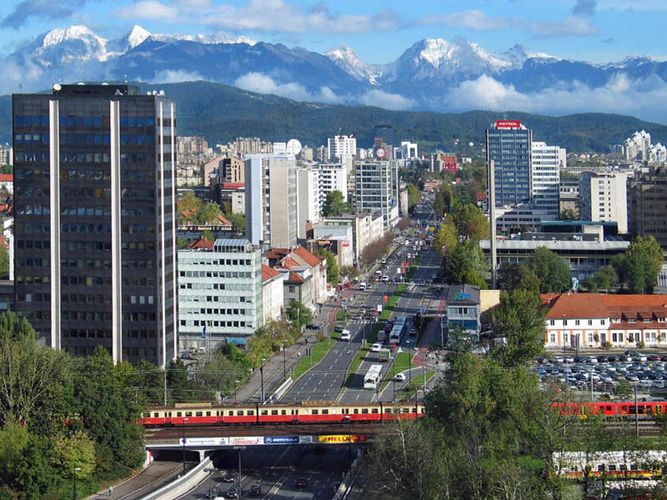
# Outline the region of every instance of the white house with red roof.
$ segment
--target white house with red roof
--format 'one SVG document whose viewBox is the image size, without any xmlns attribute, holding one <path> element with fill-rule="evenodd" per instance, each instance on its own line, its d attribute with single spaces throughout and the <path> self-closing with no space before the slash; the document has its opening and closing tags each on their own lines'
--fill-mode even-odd
<svg viewBox="0 0 667 500">
<path fill-rule="evenodd" d="M 614 348 L 635 348 L 639 343 L 649 347 L 667 347 L 667 295 L 598 294 L 594 293 L 564 293 L 562 294 L 545 294 L 541 297 L 548 310 L 546 317 L 545 340 L 545 348 L 550 349 L 579 348 L 597 348 L 608 342 Z"/>
</svg>

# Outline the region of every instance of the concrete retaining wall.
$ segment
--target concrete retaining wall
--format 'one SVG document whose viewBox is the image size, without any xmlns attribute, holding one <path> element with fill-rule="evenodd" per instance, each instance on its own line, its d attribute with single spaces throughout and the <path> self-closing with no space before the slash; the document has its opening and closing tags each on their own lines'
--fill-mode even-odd
<svg viewBox="0 0 667 500">
<path fill-rule="evenodd" d="M 203 470 L 211 466 L 211 460 L 207 457 L 193 469 L 188 472 L 183 476 L 175 480 L 152 493 L 144 497 L 140 500 L 173 500 L 185 494 L 206 479 L 209 473 Z"/>
</svg>

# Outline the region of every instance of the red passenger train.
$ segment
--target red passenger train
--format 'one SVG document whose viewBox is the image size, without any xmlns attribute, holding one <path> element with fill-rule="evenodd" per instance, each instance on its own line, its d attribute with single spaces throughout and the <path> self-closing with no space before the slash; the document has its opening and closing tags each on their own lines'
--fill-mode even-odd
<svg viewBox="0 0 667 500">
<path fill-rule="evenodd" d="M 619 401 L 602 401 L 598 402 L 575 402 L 553 403 L 551 408 L 558 408 L 562 415 L 600 416 L 609 417 L 615 416 L 619 417 L 636 416 L 634 415 L 644 416 L 663 415 L 667 413 L 667 401 L 640 401 L 635 404 L 635 402 Z"/>
<path fill-rule="evenodd" d="M 209 403 L 178 403 L 173 407 L 155 407 L 147 409 L 141 416 L 137 423 L 147 427 L 179 426 L 184 425 L 241 425 L 264 424 L 312 424 L 355 422 L 377 422 L 401 420 L 414 420 L 424 415 L 424 405 L 420 403 L 382 403 L 362 404 L 358 403 L 342 404 L 320 401 L 305 401 L 300 403 L 263 405 L 258 403 L 227 406 L 216 406 Z"/>
</svg>

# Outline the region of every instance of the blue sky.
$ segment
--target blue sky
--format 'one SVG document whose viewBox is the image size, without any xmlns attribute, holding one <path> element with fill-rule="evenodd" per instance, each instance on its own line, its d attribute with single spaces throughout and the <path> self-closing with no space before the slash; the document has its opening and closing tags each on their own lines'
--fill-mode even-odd
<svg viewBox="0 0 667 500">
<path fill-rule="evenodd" d="M 8 54 L 21 44 L 50 29 L 75 24 L 85 24 L 102 37 L 112 38 L 122 35 L 134 24 L 140 24 L 153 33 L 208 34 L 223 32 L 233 35 L 245 35 L 257 40 L 284 43 L 289 46 L 299 45 L 311 50 L 322 51 L 343 45 L 350 46 L 365 62 L 382 63 L 392 61 L 417 40 L 428 37 L 451 39 L 462 38 L 477 42 L 490 52 L 501 52 L 518 43 L 532 50 L 568 58 L 600 62 L 620 60 L 631 55 L 647 55 L 667 60 L 667 48 L 664 41 L 664 28 L 667 17 L 667 0 L 407 0 L 339 0 L 335 1 L 265 0 L 2 0 L 4 10 L 0 19 L 0 54 Z"/>
</svg>

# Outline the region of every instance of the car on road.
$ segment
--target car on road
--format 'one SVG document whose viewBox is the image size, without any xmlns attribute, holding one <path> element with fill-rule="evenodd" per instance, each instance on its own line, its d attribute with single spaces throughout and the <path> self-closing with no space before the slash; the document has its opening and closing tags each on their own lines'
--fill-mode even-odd
<svg viewBox="0 0 667 500">
<path fill-rule="evenodd" d="M 297 480 L 296 478 L 295 484 L 296 488 L 301 489 L 305 489 L 307 486 L 307 480 L 304 478 L 298 478 Z"/>
<path fill-rule="evenodd" d="M 406 379 L 406 377 L 404 373 L 398 373 L 394 376 L 394 380 L 400 382 L 404 382 Z"/>
<path fill-rule="evenodd" d="M 334 329 L 334 332 L 339 333 L 341 333 L 345 331 L 345 328 L 341 325 L 336 325 Z"/>
<path fill-rule="evenodd" d="M 412 327 L 411 327 L 409 331 L 409 336 L 415 336 L 417 335 L 417 331 L 416 328 Z"/>
<path fill-rule="evenodd" d="M 349 330 L 345 329 L 343 329 L 342 333 L 341 331 L 340 340 L 343 341 L 350 341 L 351 339 L 351 333 Z"/>
<path fill-rule="evenodd" d="M 240 498 L 239 497 L 239 491 L 238 487 L 232 487 L 234 488 L 230 488 L 226 493 L 226 497 L 232 499 Z"/>
<path fill-rule="evenodd" d="M 382 348 L 382 344 L 380 343 L 374 343 L 371 347 L 371 352 L 380 352 L 380 351 Z"/>
<path fill-rule="evenodd" d="M 253 497 L 258 497 L 262 495 L 262 492 L 261 485 L 257 484 L 255 484 L 250 488 L 249 495 Z"/>
<path fill-rule="evenodd" d="M 227 483 L 232 483 L 236 481 L 236 475 L 233 473 L 228 473 L 222 476 L 222 482 Z"/>
</svg>

